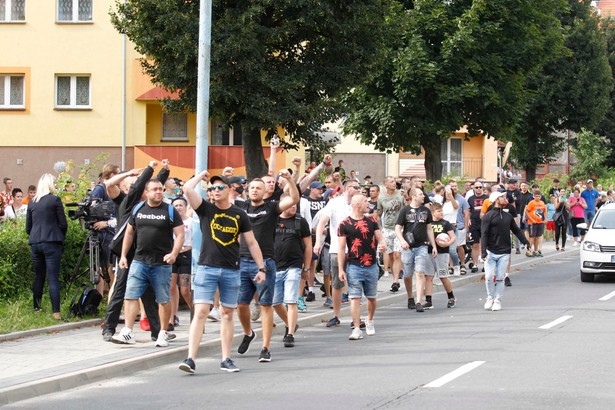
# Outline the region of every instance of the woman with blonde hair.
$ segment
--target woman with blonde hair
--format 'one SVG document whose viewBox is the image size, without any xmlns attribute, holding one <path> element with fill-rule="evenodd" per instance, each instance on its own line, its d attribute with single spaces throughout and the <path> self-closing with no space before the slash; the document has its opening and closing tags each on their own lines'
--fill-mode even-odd
<svg viewBox="0 0 615 410">
<path fill-rule="evenodd" d="M 35 277 L 33 287 L 33 302 L 35 312 L 40 311 L 41 307 L 45 278 L 47 276 L 52 307 L 53 317 L 57 320 L 61 320 L 60 307 L 60 282 L 59 278 L 61 257 L 66 233 L 68 226 L 63 205 L 59 197 L 55 195 L 54 177 L 50 174 L 45 174 L 39 179 L 36 196 L 30 201 L 26 215 L 26 231 L 29 236 L 29 242 Z"/>
</svg>

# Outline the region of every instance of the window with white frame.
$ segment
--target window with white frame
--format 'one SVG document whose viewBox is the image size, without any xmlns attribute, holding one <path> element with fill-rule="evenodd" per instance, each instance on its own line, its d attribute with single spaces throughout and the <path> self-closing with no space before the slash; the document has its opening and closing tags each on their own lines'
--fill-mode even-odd
<svg viewBox="0 0 615 410">
<path fill-rule="evenodd" d="M 90 108 L 91 104 L 90 99 L 90 76 L 76 75 L 56 75 L 56 90 L 55 107 L 62 109 L 83 109 Z"/>
<path fill-rule="evenodd" d="M 91 22 L 92 18 L 93 0 L 57 0 L 57 22 Z"/>
<path fill-rule="evenodd" d="M 0 0 L 0 22 L 21 22 L 25 21 L 25 0 Z"/>
<path fill-rule="evenodd" d="M 449 138 L 448 140 L 442 141 L 441 150 L 442 174 L 445 175 L 457 176 L 458 177 L 462 176 L 462 138 Z"/>
<path fill-rule="evenodd" d="M 24 75 L 0 74 L 0 109 L 25 109 L 25 86 Z"/>
<path fill-rule="evenodd" d="M 163 120 L 162 141 L 188 141 L 188 121 L 186 113 L 163 113 Z"/>
<path fill-rule="evenodd" d="M 227 129 L 223 128 L 220 122 L 212 121 L 212 128 L 211 145 L 235 146 L 239 146 L 243 145 L 242 136 L 242 132 L 241 128 L 238 124 L 231 128 Z"/>
</svg>

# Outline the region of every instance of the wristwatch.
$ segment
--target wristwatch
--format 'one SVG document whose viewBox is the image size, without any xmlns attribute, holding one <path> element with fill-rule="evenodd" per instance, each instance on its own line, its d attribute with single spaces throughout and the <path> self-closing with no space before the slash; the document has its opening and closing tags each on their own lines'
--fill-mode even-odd
<svg viewBox="0 0 615 410">
<path fill-rule="evenodd" d="M 263 268 L 259 268 L 258 271 L 261 272 L 265 273 L 267 272 L 265 267 L 261 267 Z"/>
<path fill-rule="evenodd" d="M 302 271 L 305 272 L 309 272 L 309 268 L 303 268 Z"/>
</svg>

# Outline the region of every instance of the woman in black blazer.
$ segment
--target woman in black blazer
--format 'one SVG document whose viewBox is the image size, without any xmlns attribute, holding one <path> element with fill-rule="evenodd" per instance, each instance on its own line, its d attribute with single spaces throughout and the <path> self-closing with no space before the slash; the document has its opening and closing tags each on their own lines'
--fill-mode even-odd
<svg viewBox="0 0 615 410">
<path fill-rule="evenodd" d="M 29 236 L 29 242 L 35 275 L 33 290 L 34 311 L 40 311 L 45 279 L 47 275 L 54 319 L 60 320 L 60 282 L 59 278 L 61 258 L 65 236 L 68 227 L 63 205 L 59 197 L 55 195 L 54 177 L 50 174 L 44 174 L 39 181 L 36 196 L 30 201 L 26 216 L 26 230 Z"/>
</svg>

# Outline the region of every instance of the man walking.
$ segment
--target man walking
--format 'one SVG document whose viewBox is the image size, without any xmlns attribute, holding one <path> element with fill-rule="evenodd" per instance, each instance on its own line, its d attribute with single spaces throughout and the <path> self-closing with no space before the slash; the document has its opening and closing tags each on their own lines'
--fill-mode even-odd
<svg viewBox="0 0 615 410">
<path fill-rule="evenodd" d="M 404 204 L 404 200 L 400 192 L 397 190 L 395 178 L 391 176 L 387 176 L 384 181 L 385 190 L 378 198 L 377 207 L 377 211 L 382 221 L 382 235 L 384 236 L 387 246 L 384 252 L 385 266 L 390 266 L 393 276 L 393 282 L 391 286 L 391 292 L 396 292 L 400 289 L 399 278 L 399 274 L 402 269 L 401 256 L 401 248 L 400 243 L 395 234 L 395 225 L 399 212 Z"/>
<path fill-rule="evenodd" d="M 585 221 L 589 227 L 596 212 L 596 200 L 600 198 L 600 194 L 599 191 L 595 190 L 593 186 L 593 180 L 589 179 L 587 182 L 587 188 L 581 192 L 581 196 L 586 202 L 587 206 L 584 210 L 584 215 Z"/>
</svg>

